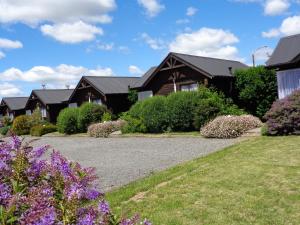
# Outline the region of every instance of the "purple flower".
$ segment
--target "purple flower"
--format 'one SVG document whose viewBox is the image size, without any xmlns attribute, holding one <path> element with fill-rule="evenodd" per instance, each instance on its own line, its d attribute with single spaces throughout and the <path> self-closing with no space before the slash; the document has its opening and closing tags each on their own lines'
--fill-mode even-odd
<svg viewBox="0 0 300 225">
<path fill-rule="evenodd" d="M 19 137 L 15 135 L 12 135 L 11 140 L 11 144 L 12 148 L 16 150 L 20 148 L 21 146 L 22 141 L 21 141 Z"/>
<path fill-rule="evenodd" d="M 100 202 L 98 206 L 99 211 L 105 215 L 108 215 L 110 213 L 110 209 L 109 204 L 105 201 L 104 200 Z"/>
<path fill-rule="evenodd" d="M 78 222 L 77 221 L 77 225 L 94 225 L 95 223 L 95 219 L 93 215 L 89 214 L 85 215 L 84 217 L 80 218 Z"/>
<path fill-rule="evenodd" d="M 12 196 L 11 193 L 11 188 L 6 184 L 4 184 L 0 183 L 0 205 L 7 205 L 8 203 L 8 202 Z"/>
<path fill-rule="evenodd" d="M 70 176 L 72 175 L 72 171 L 69 164 L 70 164 L 67 159 L 62 156 L 59 152 L 53 151 L 53 153 L 51 155 L 51 165 L 53 168 L 55 170 L 61 173 L 65 178 Z"/>
<path fill-rule="evenodd" d="M 51 206 L 52 207 L 41 207 L 35 206 L 26 211 L 25 212 L 21 217 L 20 222 L 21 225 L 54 225 L 56 220 L 56 215 L 55 208 Z"/>
<path fill-rule="evenodd" d="M 152 225 L 152 223 L 146 219 L 143 221 L 143 224 L 146 225 Z"/>
<path fill-rule="evenodd" d="M 27 171 L 28 179 L 31 181 L 33 181 L 39 177 L 40 177 L 43 172 L 46 171 L 47 164 L 45 160 L 40 160 L 42 161 L 33 161 L 30 167 L 29 167 Z"/>
<path fill-rule="evenodd" d="M 93 200 L 97 199 L 100 195 L 102 195 L 100 192 L 94 189 L 89 189 L 91 190 L 87 190 L 85 193 L 85 198 L 89 200 Z"/>
<path fill-rule="evenodd" d="M 32 152 L 32 157 L 35 159 L 40 158 L 43 154 L 44 156 L 44 153 L 48 150 L 49 146 L 47 144 L 46 146 L 38 147 L 33 149 Z"/>
</svg>

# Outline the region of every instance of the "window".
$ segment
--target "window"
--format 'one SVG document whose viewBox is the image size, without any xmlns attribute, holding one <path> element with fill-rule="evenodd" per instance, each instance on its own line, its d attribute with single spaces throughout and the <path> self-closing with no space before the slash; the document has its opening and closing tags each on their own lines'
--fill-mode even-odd
<svg viewBox="0 0 300 225">
<path fill-rule="evenodd" d="M 12 121 L 14 118 L 14 117 L 13 113 L 9 113 L 9 117 Z"/>
<path fill-rule="evenodd" d="M 198 88 L 198 84 L 196 83 L 191 83 L 193 84 L 181 85 L 181 90 L 184 91 L 196 91 Z"/>
<path fill-rule="evenodd" d="M 47 113 L 46 108 L 42 107 L 41 110 L 42 117 L 45 118 L 47 117 Z"/>
<path fill-rule="evenodd" d="M 31 115 L 31 113 L 32 115 L 31 110 L 26 110 L 26 115 Z"/>
<path fill-rule="evenodd" d="M 138 100 L 144 100 L 145 99 L 153 96 L 153 92 L 151 91 L 142 91 L 144 92 L 139 92 L 138 95 Z"/>
<path fill-rule="evenodd" d="M 77 103 L 69 103 L 68 107 L 71 108 L 77 108 L 77 106 L 78 108 Z"/>
<path fill-rule="evenodd" d="M 92 102 L 96 104 L 102 105 L 102 103 L 101 99 L 94 99 Z"/>
</svg>

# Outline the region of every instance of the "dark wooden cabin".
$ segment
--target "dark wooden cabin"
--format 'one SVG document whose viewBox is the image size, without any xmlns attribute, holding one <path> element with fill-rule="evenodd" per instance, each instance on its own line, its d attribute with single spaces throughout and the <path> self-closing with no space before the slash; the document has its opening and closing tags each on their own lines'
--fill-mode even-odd
<svg viewBox="0 0 300 225">
<path fill-rule="evenodd" d="M 275 69 L 277 74 L 278 92 L 280 99 L 285 97 L 289 95 L 294 91 L 300 88 L 300 34 L 297 35 L 289 36 L 280 39 L 280 40 L 272 55 L 266 64 L 268 69 Z"/>
<path fill-rule="evenodd" d="M 20 115 L 24 115 L 26 113 L 25 108 L 26 104 L 28 100 L 28 97 L 6 97 L 2 99 L 0 106 L 0 117 L 4 116 L 8 116 L 12 119 L 13 119 Z"/>
<path fill-rule="evenodd" d="M 103 76 L 83 76 L 71 96 L 69 100 L 69 107 L 76 107 L 80 105 L 85 102 L 92 102 L 105 105 L 112 113 L 117 114 L 126 111 L 130 108 L 131 104 L 128 99 L 129 88 L 141 78 L 133 77 L 121 77 L 111 76 L 107 77 Z"/>
<path fill-rule="evenodd" d="M 222 91 L 227 95 L 230 96 L 232 92 L 234 75 L 233 74 L 236 69 L 248 68 L 245 64 L 237 61 L 227 60 L 183 54 L 175 53 L 169 53 L 168 55 L 161 63 L 158 67 L 153 67 L 148 71 L 145 74 L 133 87 L 133 88 L 138 90 L 140 100 L 153 95 L 167 95 L 173 92 L 180 91 L 187 91 L 196 90 L 200 84 L 207 86 L 212 86 Z"/>
<path fill-rule="evenodd" d="M 60 111 L 65 108 L 68 107 L 68 101 L 70 97 L 73 92 L 73 89 L 41 89 L 39 90 L 33 90 L 30 96 L 26 105 L 26 114 L 30 114 L 37 108 L 39 108 L 41 112 L 43 118 L 47 120 L 52 123 L 55 123 L 59 114 Z"/>
</svg>

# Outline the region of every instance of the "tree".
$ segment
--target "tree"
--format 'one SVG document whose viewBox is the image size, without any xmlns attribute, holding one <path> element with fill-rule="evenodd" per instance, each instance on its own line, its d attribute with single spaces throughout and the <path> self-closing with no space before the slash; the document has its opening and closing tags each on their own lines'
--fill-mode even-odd
<svg viewBox="0 0 300 225">
<path fill-rule="evenodd" d="M 135 90 L 130 89 L 128 93 L 128 99 L 131 104 L 133 104 L 137 102 L 138 100 L 138 92 Z"/>
<path fill-rule="evenodd" d="M 272 104 L 277 98 L 277 85 L 276 74 L 274 70 L 269 70 L 262 66 L 252 67 L 247 69 L 237 70 L 235 73 L 235 87 L 238 93 L 238 100 L 237 104 L 251 114 L 262 118 L 265 114 L 270 108 Z"/>
</svg>

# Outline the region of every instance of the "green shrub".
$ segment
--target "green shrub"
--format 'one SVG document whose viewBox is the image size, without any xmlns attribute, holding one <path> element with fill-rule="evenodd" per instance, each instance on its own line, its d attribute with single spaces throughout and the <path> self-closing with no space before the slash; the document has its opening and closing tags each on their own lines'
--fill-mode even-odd
<svg viewBox="0 0 300 225">
<path fill-rule="evenodd" d="M 269 135 L 268 132 L 268 127 L 265 123 L 261 128 L 261 135 L 264 136 L 268 136 Z"/>
<path fill-rule="evenodd" d="M 126 113 L 121 116 L 121 119 L 125 120 L 127 123 L 121 129 L 122 133 L 144 133 L 146 132 L 146 128 L 141 119 L 135 118 Z"/>
<path fill-rule="evenodd" d="M 104 112 L 104 113 L 101 120 L 103 122 L 107 121 L 111 121 L 112 120 L 112 116 L 111 113 L 108 112 Z"/>
<path fill-rule="evenodd" d="M 5 116 L 1 118 L 1 123 L 4 127 L 9 126 L 13 125 L 12 124 L 12 121 L 10 117 L 6 116 Z"/>
<path fill-rule="evenodd" d="M 37 108 L 36 108 L 30 116 L 30 121 L 31 127 L 38 126 L 36 125 L 44 124 L 46 121 L 43 120 L 41 112 L 39 107 Z"/>
<path fill-rule="evenodd" d="M 1 135 L 6 136 L 11 127 L 9 126 L 3 126 L 5 127 L 1 127 L 0 130 Z"/>
<path fill-rule="evenodd" d="M 101 122 L 103 114 L 108 111 L 106 107 L 102 105 L 91 103 L 85 103 L 81 105 L 79 109 L 78 122 L 78 127 L 80 131 L 85 132 L 87 131 L 87 127 L 91 124 L 99 122 Z"/>
<path fill-rule="evenodd" d="M 52 124 L 47 124 L 49 125 L 37 125 L 32 127 L 30 131 L 30 135 L 35 136 L 42 136 L 49 133 L 55 132 L 57 131 L 57 127 L 56 126 Z"/>
<path fill-rule="evenodd" d="M 265 114 L 270 108 L 272 104 L 277 98 L 277 84 L 276 75 L 275 71 L 266 69 L 262 65 L 257 67 L 252 67 L 247 69 L 237 70 L 235 73 L 235 87 L 238 93 L 238 105 L 243 108 L 249 113 L 258 117 L 262 118 Z"/>
<path fill-rule="evenodd" d="M 198 92 L 176 92 L 178 93 L 173 93 L 169 95 L 166 99 L 167 114 L 168 122 L 168 128 L 172 131 L 187 131 L 194 130 L 193 121 L 194 123 L 194 113 L 196 108 L 199 101 L 199 96 Z"/>
<path fill-rule="evenodd" d="M 79 130 L 77 126 L 78 122 L 78 120 L 79 108 L 65 108 L 60 112 L 58 117 L 57 120 L 57 126 L 58 130 L 60 133 L 71 134 L 77 133 Z"/>
<path fill-rule="evenodd" d="M 18 135 L 26 135 L 30 133 L 31 124 L 30 123 L 30 116 L 26 115 L 23 115 L 16 117 L 13 122 L 12 129 L 13 132 Z"/>
</svg>

